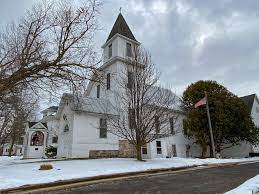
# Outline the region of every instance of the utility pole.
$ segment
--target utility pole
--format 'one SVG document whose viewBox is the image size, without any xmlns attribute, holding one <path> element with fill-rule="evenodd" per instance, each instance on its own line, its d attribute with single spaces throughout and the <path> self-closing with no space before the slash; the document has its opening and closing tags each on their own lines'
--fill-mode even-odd
<svg viewBox="0 0 259 194">
<path fill-rule="evenodd" d="M 206 107 L 208 120 L 209 128 L 211 143 L 213 153 L 213 157 L 216 158 L 216 154 L 214 140 L 212 129 L 211 121 L 210 117 L 209 106 L 208 101 L 207 94 L 205 91 L 206 103 Z"/>
</svg>

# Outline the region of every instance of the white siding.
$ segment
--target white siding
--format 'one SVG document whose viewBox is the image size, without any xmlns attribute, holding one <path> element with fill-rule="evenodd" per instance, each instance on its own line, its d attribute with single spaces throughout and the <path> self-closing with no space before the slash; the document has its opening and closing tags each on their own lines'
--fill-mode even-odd
<svg viewBox="0 0 259 194">
<path fill-rule="evenodd" d="M 75 114 L 74 119 L 74 125 L 73 142 L 73 146 L 72 144 L 73 150 L 72 157 L 75 158 L 85 158 L 89 157 L 89 151 L 92 150 L 117 150 L 119 149 L 118 138 L 112 134 L 111 133 L 107 133 L 107 138 L 100 138 L 99 136 L 100 132 L 99 127 L 99 121 L 100 117 L 94 115 L 90 115 L 85 113 L 80 113 L 82 114 Z"/>
</svg>

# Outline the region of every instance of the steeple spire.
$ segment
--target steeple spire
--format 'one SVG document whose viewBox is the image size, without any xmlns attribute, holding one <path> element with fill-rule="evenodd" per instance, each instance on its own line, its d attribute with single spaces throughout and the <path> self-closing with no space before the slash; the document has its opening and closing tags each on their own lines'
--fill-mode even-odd
<svg viewBox="0 0 259 194">
<path fill-rule="evenodd" d="M 117 35 L 117 33 L 126 37 L 132 40 L 137 41 L 134 36 L 130 29 L 121 13 L 120 12 L 117 18 L 109 35 L 107 40 L 105 41 L 108 42 L 116 33 Z M 121 9 L 120 10 L 121 12 Z"/>
</svg>

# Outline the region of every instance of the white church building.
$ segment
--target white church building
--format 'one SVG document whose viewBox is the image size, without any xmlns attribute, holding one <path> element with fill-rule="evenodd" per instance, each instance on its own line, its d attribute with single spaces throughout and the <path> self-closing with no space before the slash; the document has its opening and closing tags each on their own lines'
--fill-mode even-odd
<svg viewBox="0 0 259 194">
<path fill-rule="evenodd" d="M 102 47 L 103 51 L 103 63 L 100 68 L 105 78 L 105 84 L 101 84 L 93 81 L 89 82 L 85 96 L 79 98 L 69 94 L 64 93 L 55 114 L 46 115 L 46 110 L 42 121 L 32 124 L 27 127 L 24 145 L 24 154 L 25 158 L 39 158 L 44 157 L 44 150 L 48 145 L 53 144 L 53 137 L 58 137 L 58 141 L 54 143 L 57 148 L 57 158 L 88 158 L 111 157 L 134 157 L 136 153 L 134 147 L 128 141 L 117 136 L 109 132 L 105 114 L 114 115 L 118 114 L 112 108 L 116 100 L 114 96 L 114 92 L 118 92 L 119 88 L 116 81 L 120 75 L 127 66 L 124 60 L 128 57 L 129 51 L 140 44 L 136 39 L 127 24 L 121 13 L 120 13 L 105 43 Z M 191 144 L 189 140 L 184 137 L 182 122 L 185 115 L 177 107 L 176 110 L 171 110 L 176 114 L 178 118 L 174 126 L 170 126 L 170 121 L 168 121 L 168 126 L 174 129 L 177 133 L 172 132 L 171 135 L 155 140 L 142 148 L 142 154 L 143 158 L 171 157 L 177 156 L 182 157 L 191 157 Z"/>
</svg>

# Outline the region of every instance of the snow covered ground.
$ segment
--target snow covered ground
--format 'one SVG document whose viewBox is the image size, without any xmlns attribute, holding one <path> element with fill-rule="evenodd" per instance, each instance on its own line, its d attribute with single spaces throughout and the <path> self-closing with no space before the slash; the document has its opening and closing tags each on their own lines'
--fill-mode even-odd
<svg viewBox="0 0 259 194">
<path fill-rule="evenodd" d="M 254 194 L 259 193 L 259 175 L 256 176 L 248 180 L 242 184 L 238 187 L 230 191 L 225 193 L 226 194 Z"/>
<path fill-rule="evenodd" d="M 55 168 L 51 170 L 42 171 L 38 170 L 40 165 L 44 159 L 35 159 L 21 160 L 20 157 L 8 157 L 2 156 L 0 159 L 0 189 L 5 189 L 15 187 L 17 187 L 28 184 L 35 184 L 51 182 L 62 180 L 96 176 L 99 175 L 104 175 L 120 173 L 127 172 L 132 172 L 139 171 L 162 168 L 167 168 L 189 166 L 197 165 L 212 164 L 236 162 L 240 162 L 259 161 L 259 158 L 235 159 L 204 159 L 182 158 L 176 158 L 178 157 L 167 159 L 154 159 L 143 162 L 136 161 L 135 159 L 124 158 L 102 159 L 82 160 L 78 160 L 52 161 L 46 163 L 51 163 Z"/>
</svg>

